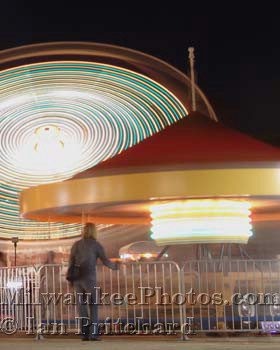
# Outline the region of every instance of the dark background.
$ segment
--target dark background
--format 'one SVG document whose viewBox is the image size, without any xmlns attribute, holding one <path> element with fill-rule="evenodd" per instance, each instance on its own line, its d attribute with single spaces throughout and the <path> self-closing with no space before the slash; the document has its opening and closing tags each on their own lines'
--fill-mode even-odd
<svg viewBox="0 0 280 350">
<path fill-rule="evenodd" d="M 0 36 L 0 50 L 26 44 L 42 42 L 69 40 L 101 42 L 124 46 L 148 53 L 167 61 L 187 73 L 187 46 L 194 46 L 196 50 L 196 66 L 199 85 L 207 95 L 215 110 L 219 119 L 228 125 L 276 145 L 280 146 L 280 121 L 279 110 L 280 72 L 280 44 L 279 15 L 277 9 L 272 6 L 272 1 L 258 5 L 252 2 L 245 9 L 245 3 L 225 2 L 223 6 L 214 2 L 207 6 L 201 1 L 195 9 L 187 0 L 182 7 L 178 7 L 179 2 L 162 3 L 153 8 L 152 3 L 136 2 L 115 4 L 77 1 L 72 5 L 68 2 L 41 2 L 36 8 L 29 2 L 6 2 L 1 7 Z"/>
</svg>

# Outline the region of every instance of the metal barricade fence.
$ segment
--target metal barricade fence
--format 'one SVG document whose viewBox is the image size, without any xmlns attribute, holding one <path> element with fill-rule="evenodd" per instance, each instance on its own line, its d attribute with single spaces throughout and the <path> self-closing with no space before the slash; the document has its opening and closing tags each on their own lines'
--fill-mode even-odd
<svg viewBox="0 0 280 350">
<path fill-rule="evenodd" d="M 186 262 L 181 269 L 175 262 L 158 261 L 122 264 L 116 272 L 101 265 L 97 266 L 97 284 L 99 288 L 99 323 L 108 326 L 103 333 L 108 334 L 174 334 L 181 334 L 182 327 L 187 324 L 193 332 L 278 332 L 280 328 L 280 260 L 230 260 L 225 258 L 218 260 L 200 260 Z M 49 331 L 58 325 L 57 334 L 68 332 L 77 332 L 79 328 L 79 312 L 78 297 L 65 278 L 67 265 L 44 265 L 37 268 L 30 266 L 20 267 L 0 268 L 0 320 L 11 318 L 15 320 L 18 326 L 18 330 L 28 332 L 34 330 L 38 331 L 42 325 Z"/>
<path fill-rule="evenodd" d="M 223 259 L 219 260 L 190 261 L 184 264 L 182 271 L 183 290 L 189 296 L 189 302 L 185 304 L 184 315 L 192 317 L 194 330 L 196 332 L 278 332 L 280 328 L 280 260 L 237 260 Z"/>
<path fill-rule="evenodd" d="M 16 324 L 17 330 L 25 331 L 29 331 L 35 318 L 36 308 L 36 297 L 37 274 L 35 268 L 31 266 L 22 267 L 0 268 L 0 319 L 3 323 L 4 320 L 13 320 Z"/>
<path fill-rule="evenodd" d="M 171 295 L 181 293 L 180 269 L 175 262 L 141 262 L 137 263 L 121 264 L 118 270 L 114 271 L 102 265 L 97 265 L 97 278 L 99 313 L 99 320 L 100 324 L 110 325 L 110 332 L 117 334 L 129 334 L 133 332 L 150 334 L 157 331 L 162 332 L 170 330 L 171 324 L 179 330 L 182 320 L 182 307 L 171 302 Z M 41 312 L 38 318 L 48 329 L 54 324 L 66 325 L 67 330 L 78 331 L 79 312 L 78 297 L 65 278 L 67 266 L 57 265 L 44 265 L 39 270 Z"/>
</svg>

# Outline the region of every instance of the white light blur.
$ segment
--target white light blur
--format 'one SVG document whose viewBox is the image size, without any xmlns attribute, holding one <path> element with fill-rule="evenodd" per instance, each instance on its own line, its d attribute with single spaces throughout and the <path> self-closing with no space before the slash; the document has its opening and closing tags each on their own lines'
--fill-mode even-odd
<svg viewBox="0 0 280 350">
<path fill-rule="evenodd" d="M 215 243 L 246 243 L 252 234 L 250 203 L 236 200 L 188 200 L 184 201 L 176 201 L 164 204 L 154 205 L 150 207 L 152 222 L 152 233 L 151 237 L 160 245 L 169 244 Z"/>
<path fill-rule="evenodd" d="M 12 289 L 18 289 L 22 288 L 23 284 L 22 281 L 11 281 L 7 282 L 7 288 Z"/>
</svg>

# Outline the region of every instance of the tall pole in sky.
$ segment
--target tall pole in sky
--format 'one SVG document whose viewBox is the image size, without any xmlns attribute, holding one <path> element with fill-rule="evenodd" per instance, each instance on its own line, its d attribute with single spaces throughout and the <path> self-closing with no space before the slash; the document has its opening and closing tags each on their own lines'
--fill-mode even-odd
<svg viewBox="0 0 280 350">
<path fill-rule="evenodd" d="M 195 85 L 195 81 L 194 66 L 194 60 L 195 58 L 194 53 L 194 49 L 193 47 L 189 47 L 188 50 L 189 54 L 188 58 L 189 58 L 190 71 L 191 85 L 191 91 L 192 107 L 192 111 L 196 111 L 197 110 L 196 105 Z"/>
</svg>

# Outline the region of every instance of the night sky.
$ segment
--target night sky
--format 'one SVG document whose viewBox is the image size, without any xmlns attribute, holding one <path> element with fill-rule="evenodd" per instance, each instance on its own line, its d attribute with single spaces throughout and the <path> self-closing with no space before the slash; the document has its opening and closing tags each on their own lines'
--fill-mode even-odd
<svg viewBox="0 0 280 350">
<path fill-rule="evenodd" d="M 187 5 L 187 9 L 171 8 L 172 3 L 153 11 L 143 3 L 135 2 L 123 8 L 119 3 L 116 9 L 105 3 L 103 8 L 97 8 L 95 1 L 86 6 L 84 2 L 76 2 L 73 7 L 62 5 L 57 1 L 55 6 L 48 3 L 40 3 L 41 8 L 34 9 L 31 5 L 9 2 L 1 5 L 0 38 L 0 50 L 26 44 L 42 42 L 69 40 L 101 42 L 124 46 L 142 51 L 158 57 L 172 64 L 187 73 L 187 46 L 194 46 L 196 50 L 196 66 L 199 85 L 209 98 L 220 120 L 226 124 L 271 143 L 280 146 L 280 121 L 279 108 L 280 76 L 280 28 L 278 11 L 270 7 L 265 9 L 255 4 L 253 8 L 238 7 L 238 3 L 227 2 L 223 8 L 204 8 L 202 1 L 196 10 Z"/>
</svg>

